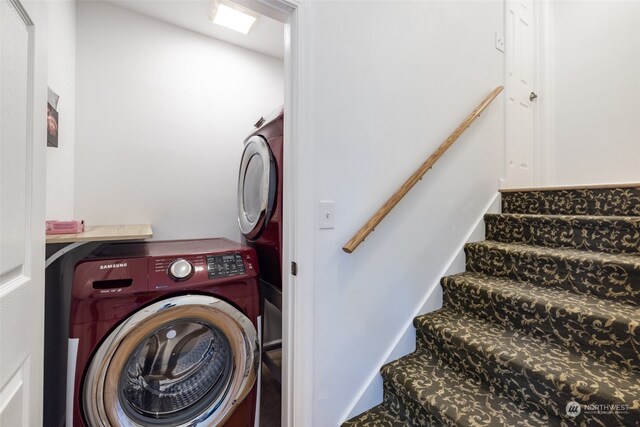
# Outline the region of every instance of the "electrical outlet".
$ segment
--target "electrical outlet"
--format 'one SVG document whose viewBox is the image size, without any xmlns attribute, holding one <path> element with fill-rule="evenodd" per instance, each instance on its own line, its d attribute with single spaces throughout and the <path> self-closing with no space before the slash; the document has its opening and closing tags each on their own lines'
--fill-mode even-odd
<svg viewBox="0 0 640 427">
<path fill-rule="evenodd" d="M 495 36 L 495 48 L 500 51 L 504 53 L 505 51 L 505 39 L 503 34 L 496 31 Z"/>
</svg>

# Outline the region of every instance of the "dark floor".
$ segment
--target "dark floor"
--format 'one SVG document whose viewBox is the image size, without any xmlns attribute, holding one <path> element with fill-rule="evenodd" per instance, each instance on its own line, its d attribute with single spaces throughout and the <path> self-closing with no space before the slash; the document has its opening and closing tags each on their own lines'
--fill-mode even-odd
<svg viewBox="0 0 640 427">
<path fill-rule="evenodd" d="M 273 378 L 268 367 L 263 362 L 262 366 L 260 408 L 260 427 L 281 427 L 281 386 L 279 382 Z M 268 353 L 277 365 L 281 366 L 281 350 L 275 350 Z"/>
</svg>

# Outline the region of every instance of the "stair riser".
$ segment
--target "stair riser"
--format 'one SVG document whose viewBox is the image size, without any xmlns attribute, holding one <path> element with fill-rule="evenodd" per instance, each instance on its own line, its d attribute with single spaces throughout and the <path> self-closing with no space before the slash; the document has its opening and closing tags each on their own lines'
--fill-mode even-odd
<svg viewBox="0 0 640 427">
<path fill-rule="evenodd" d="M 637 306 L 640 305 L 640 262 L 632 265 L 612 262 L 598 262 L 572 257 L 563 257 L 559 249 L 557 255 L 541 257 L 533 254 L 497 249 L 489 249 L 485 246 L 469 244 L 465 247 L 467 271 L 508 278 L 563 289 L 567 289 L 577 294 L 583 294 Z"/>
<path fill-rule="evenodd" d="M 475 372 L 475 376 L 480 376 L 485 383 L 490 384 L 498 390 L 516 401 L 522 402 L 539 414 L 539 418 L 548 420 L 549 425 L 555 425 L 561 419 L 562 424 L 571 426 L 592 425 L 612 426 L 617 425 L 628 425 L 628 421 L 612 414 L 596 415 L 589 415 L 583 414 L 577 419 L 569 417 L 565 413 L 566 404 L 572 400 L 581 401 L 572 397 L 570 390 L 559 390 L 551 383 L 536 373 L 515 370 L 514 366 L 504 361 L 489 357 L 485 354 L 466 347 L 458 342 L 452 342 L 446 338 L 430 331 L 422 329 L 417 332 L 417 344 L 419 348 L 428 349 L 438 354 L 451 368 L 463 373 Z M 596 403 L 608 403 L 600 401 Z"/>
<path fill-rule="evenodd" d="M 404 388 L 402 379 L 394 378 L 383 368 L 381 374 L 383 378 L 385 389 L 385 393 L 389 392 L 391 394 L 386 399 L 394 399 L 393 403 L 398 408 L 397 412 L 401 418 L 407 416 L 412 418 L 419 417 L 425 425 L 433 425 L 453 427 L 457 427 L 456 423 L 452 420 L 445 416 L 441 416 L 438 406 L 424 405 L 415 401 Z M 415 423 L 420 425 L 420 422 Z"/>
<path fill-rule="evenodd" d="M 487 215 L 485 219 L 486 231 L 486 239 L 507 243 L 519 243 L 556 248 L 570 248 L 611 253 L 619 253 L 636 254 L 640 253 L 640 231 L 637 220 L 632 224 L 621 221 L 615 222 L 602 220 L 599 224 L 589 224 L 579 221 L 544 219 L 533 220 L 529 218 L 507 217 L 496 215 Z"/>
<path fill-rule="evenodd" d="M 430 426 L 434 427 L 447 425 L 438 419 L 431 413 L 427 411 L 423 407 L 413 400 L 397 390 L 388 381 L 384 381 L 383 385 L 384 395 L 384 401 L 387 406 L 392 409 L 397 416 L 405 421 L 406 426 Z"/>
<path fill-rule="evenodd" d="M 502 192 L 502 212 L 507 213 L 539 214 L 552 215 L 592 215 L 625 216 L 640 216 L 640 188 L 623 188 L 541 191 L 519 192 Z"/>
<path fill-rule="evenodd" d="M 560 345 L 588 354 L 604 363 L 616 363 L 629 369 L 640 370 L 640 328 L 633 328 L 623 322 L 613 322 L 609 319 L 586 315 L 553 305 L 502 293 L 496 293 L 464 281 L 459 282 L 454 278 L 444 278 L 442 282 L 444 293 L 444 305 L 460 311 L 466 311 L 504 326 L 510 329 L 514 328 L 525 333 L 531 333 L 539 337 L 551 339 Z"/>
</svg>

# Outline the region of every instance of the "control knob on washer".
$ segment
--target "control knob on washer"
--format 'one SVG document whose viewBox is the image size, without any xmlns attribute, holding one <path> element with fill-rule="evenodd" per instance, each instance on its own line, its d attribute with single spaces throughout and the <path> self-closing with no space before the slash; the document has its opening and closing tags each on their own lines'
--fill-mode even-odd
<svg viewBox="0 0 640 427">
<path fill-rule="evenodd" d="M 178 259 L 169 266 L 168 272 L 171 278 L 177 281 L 188 279 L 192 275 L 194 270 L 192 264 L 188 261 L 184 259 Z"/>
</svg>

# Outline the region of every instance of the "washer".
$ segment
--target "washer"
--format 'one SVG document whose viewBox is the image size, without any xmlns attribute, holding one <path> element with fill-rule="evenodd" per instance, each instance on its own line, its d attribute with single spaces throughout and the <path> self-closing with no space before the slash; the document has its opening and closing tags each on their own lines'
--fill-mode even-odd
<svg viewBox="0 0 640 427">
<path fill-rule="evenodd" d="M 265 119 L 261 118 L 254 126 L 258 129 L 244 140 L 244 149 L 240 166 L 238 184 L 238 222 L 246 244 L 254 248 L 257 252 L 261 273 L 261 280 L 277 291 L 282 289 L 282 199 L 283 177 L 283 131 L 284 109 L 280 107 Z"/>
<path fill-rule="evenodd" d="M 259 309 L 258 290 L 258 265 L 255 250 L 224 239 L 109 244 L 103 246 L 76 264 L 72 283 L 70 324 L 68 381 L 67 426 L 254 426 L 256 411 L 256 381 L 259 363 L 258 322 Z"/>
</svg>

